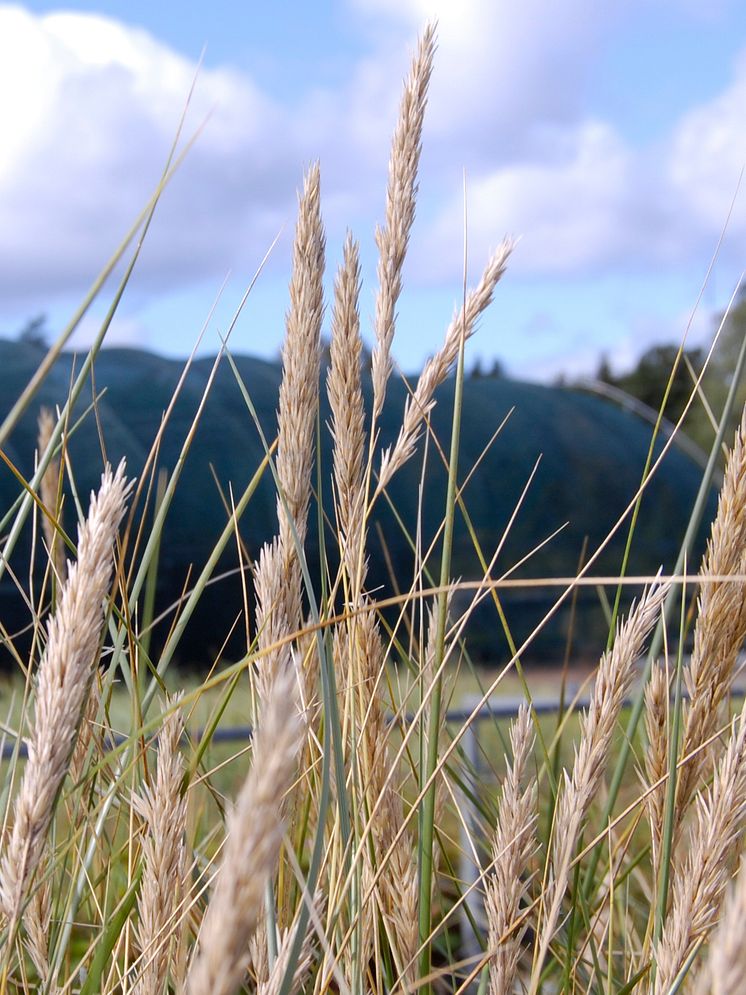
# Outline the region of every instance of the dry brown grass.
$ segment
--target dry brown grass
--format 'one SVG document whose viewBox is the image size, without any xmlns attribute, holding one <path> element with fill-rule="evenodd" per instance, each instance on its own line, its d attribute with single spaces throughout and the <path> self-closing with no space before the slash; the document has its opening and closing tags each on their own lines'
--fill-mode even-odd
<svg viewBox="0 0 746 995">
<path fill-rule="evenodd" d="M 386 200 L 386 218 L 384 226 L 376 230 L 376 241 L 379 251 L 378 276 L 379 283 L 374 327 L 377 341 L 372 357 L 373 417 L 375 422 L 382 410 L 388 381 L 392 371 L 391 352 L 395 330 L 396 309 L 402 286 L 402 271 L 415 215 L 417 191 L 417 176 L 421 151 L 421 143 L 428 88 L 432 71 L 435 45 L 435 28 L 430 24 L 423 33 L 409 74 L 405 82 L 399 117 L 393 137 Z"/>
<path fill-rule="evenodd" d="M 665 778 L 668 772 L 669 712 L 669 681 L 664 667 L 657 663 L 652 668 L 649 682 L 645 690 L 645 720 L 648 743 L 645 759 L 645 781 L 649 791 L 647 802 L 653 853 L 653 866 L 657 875 L 659 866 L 661 837 L 663 832 L 664 813 L 666 790 Z"/>
<path fill-rule="evenodd" d="M 350 603 L 357 603 L 363 580 L 361 575 L 363 567 L 359 560 L 363 545 L 365 418 L 361 379 L 362 344 L 359 313 L 360 275 L 359 248 L 349 233 L 344 248 L 344 260 L 336 279 L 335 288 L 329 370 L 327 388 L 332 415 L 331 430 L 334 441 L 334 461 L 335 505 L 340 550 L 349 588 Z"/>
<path fill-rule="evenodd" d="M 254 738 L 251 770 L 226 821 L 226 836 L 209 903 L 199 934 L 196 955 L 187 979 L 187 995 L 233 995 L 244 981 L 248 963 L 249 941 L 262 915 L 265 886 L 276 867 L 283 836 L 281 805 L 294 780 L 302 728 L 298 706 L 297 677 L 290 667 L 277 675 Z"/>
<path fill-rule="evenodd" d="M 717 921 L 721 902 L 732 871 L 735 855 L 741 842 L 746 805 L 746 710 L 734 728 L 726 750 L 716 769 L 712 786 L 698 797 L 696 817 L 689 836 L 686 859 L 675 871 L 671 906 L 661 939 L 653 955 L 656 968 L 653 990 L 658 995 L 668 992 L 696 944 L 701 943 Z"/>
<path fill-rule="evenodd" d="M 571 773 L 564 771 L 552 833 L 551 873 L 542 894 L 542 904 L 545 910 L 538 937 L 530 991 L 536 991 L 544 961 L 557 927 L 572 862 L 590 806 L 601 785 L 608 761 L 612 738 L 623 704 L 634 680 L 636 664 L 643 650 L 646 638 L 657 621 L 667 589 L 667 585 L 655 585 L 644 595 L 617 632 L 613 648 L 602 656 L 596 678 L 591 705 L 581 720 L 581 736 Z"/>
<path fill-rule="evenodd" d="M 0 906 L 12 936 L 43 854 L 57 796 L 66 774 L 97 661 L 104 616 L 102 606 L 110 591 L 114 562 L 114 544 L 118 527 L 124 514 L 128 489 L 123 464 L 114 473 L 108 468 L 103 476 L 98 494 L 91 495 L 89 514 L 78 535 L 78 560 L 70 567 L 57 609 L 48 626 L 47 644 L 36 677 L 34 718 L 28 744 L 29 757 L 14 806 L 12 829 L 0 862 Z"/>
<path fill-rule="evenodd" d="M 510 736 L 513 758 L 503 781 L 497 821 L 491 844 L 493 868 L 486 887 L 486 909 L 488 924 L 488 951 L 490 955 L 489 995 L 511 995 L 514 989 L 516 972 L 521 953 L 521 942 L 527 924 L 520 925 L 521 902 L 527 895 L 530 884 L 529 872 L 531 859 L 538 846 L 535 830 L 537 815 L 537 788 L 533 773 L 528 771 L 535 742 L 530 710 L 523 706 L 511 727 Z"/>
<path fill-rule="evenodd" d="M 633 692 L 642 652 L 670 587 L 654 579 L 620 625 L 596 670 L 590 707 L 580 719 L 544 720 L 525 702 L 512 725 L 507 749 L 504 722 L 480 727 L 480 761 L 462 745 L 470 726 L 446 721 L 450 684 L 443 676 L 469 664 L 467 624 L 474 604 L 491 594 L 489 572 L 470 604 L 451 596 L 449 536 L 427 553 L 421 534 L 412 537 L 417 576 L 392 579 L 404 593 L 386 606 L 368 585 L 369 523 L 387 485 L 423 441 L 441 384 L 454 372 L 464 386 L 460 350 L 490 303 L 515 245 L 502 241 L 418 378 L 391 446 L 383 449 L 378 433 L 389 380 L 403 264 L 414 222 L 423 121 L 436 35 L 428 26 L 413 57 L 392 145 L 384 225 L 379 229 L 371 410 L 365 409 L 360 248 L 349 233 L 335 282 L 328 391 L 331 425 L 318 420 L 325 244 L 318 163 L 309 168 L 298 203 L 275 447 L 268 441 L 266 469 L 277 489 L 277 533 L 241 577 L 247 653 L 232 665 L 219 659 L 209 676 L 152 716 L 150 706 L 166 688 L 169 662 L 141 638 L 148 601 L 144 579 L 157 567 L 158 532 L 145 541 L 149 511 L 133 508 L 119 548 L 115 543 L 129 492 L 122 469 L 106 472 L 80 532 L 76 560 L 67 571 L 55 560 L 63 546 L 52 521 L 60 512 L 60 468 L 53 462 L 39 483 L 45 541 L 58 581 L 48 633 L 19 709 L 29 736 L 29 759 L 8 763 L 0 876 L 0 995 L 30 993 L 238 995 L 387 995 L 465 992 L 473 980 L 492 995 L 646 990 L 661 995 L 687 976 L 704 992 L 736 991 L 743 973 L 744 869 L 727 891 L 739 857 L 746 805 L 746 719 L 729 724 L 727 709 L 736 659 L 746 635 L 746 421 L 735 440 L 702 572 L 682 742 L 672 743 L 680 703 L 670 703 L 668 668 L 655 663 L 644 695 L 647 744 L 634 732 L 630 743 L 644 787 L 627 770 L 619 797 L 609 795 L 624 703 Z M 323 508 L 324 575 L 306 579 L 317 430 L 332 432 L 334 509 Z M 231 753 L 208 740 L 231 704 L 254 722 L 254 738 Z M 59 424 L 45 416 L 39 446 L 59 444 Z M 204 740 L 184 735 L 209 699 Z M 467 901 L 474 918 L 473 938 L 455 915 Z M 127 703 L 126 720 L 113 720 L 115 686 Z M 443 552 L 442 590 L 425 590 Z M 196 579 L 187 600 L 204 592 L 208 571 Z M 514 657 L 495 676 L 492 691 L 518 662 Z M 680 758 L 676 796 L 666 780 Z M 452 496 L 443 516 L 452 522 L 457 498 Z M 445 440 L 433 439 L 432 451 L 441 459 Z M 461 962 L 476 941 L 482 952 Z M 666 646 L 678 635 L 668 624 Z"/>
<path fill-rule="evenodd" d="M 445 380 L 453 368 L 457 358 L 461 339 L 467 339 L 473 335 L 479 317 L 490 304 L 497 284 L 505 272 L 509 257 L 514 247 L 513 239 L 505 239 L 491 257 L 476 288 L 469 292 L 463 305 L 454 317 L 447 330 L 443 345 L 426 363 L 419 377 L 413 394 L 408 398 L 400 431 L 396 440 L 382 455 L 377 490 L 382 492 L 394 475 L 413 455 L 422 430 L 422 425 L 435 404 L 435 391 Z"/>
<path fill-rule="evenodd" d="M 66 562 L 64 545 L 55 524 L 60 518 L 62 509 L 59 500 L 61 492 L 61 460 L 55 456 L 49 462 L 46 470 L 42 476 L 40 487 L 40 498 L 45 511 L 42 517 L 42 528 L 50 559 L 58 583 L 64 582 L 66 571 Z M 42 455 L 50 444 L 56 423 L 56 419 L 49 408 L 41 406 L 38 421 L 38 452 Z"/>
<path fill-rule="evenodd" d="M 741 581 L 705 583 L 701 588 L 691 661 L 684 674 L 691 702 L 686 708 L 682 756 L 694 755 L 682 769 L 677 787 L 677 811 L 682 819 L 696 789 L 712 770 L 713 750 L 701 748 L 713 737 L 722 719 L 722 707 L 730 692 L 737 657 L 746 637 L 746 589 Z M 701 577 L 742 577 L 746 571 L 746 421 L 742 421 L 728 460 L 717 513 L 700 573 Z"/>
<path fill-rule="evenodd" d="M 132 990 L 135 995 L 161 995 L 168 980 L 175 939 L 182 927 L 180 912 L 185 884 L 186 862 L 185 842 L 187 805 L 184 789 L 184 765 L 180 750 L 180 741 L 185 729 L 178 696 L 166 701 L 165 716 L 158 737 L 158 753 L 155 779 L 151 785 L 144 785 L 135 800 L 135 807 L 144 822 L 143 855 L 144 870 L 138 902 L 137 942 L 141 958 L 138 968 L 138 977 Z"/>
</svg>

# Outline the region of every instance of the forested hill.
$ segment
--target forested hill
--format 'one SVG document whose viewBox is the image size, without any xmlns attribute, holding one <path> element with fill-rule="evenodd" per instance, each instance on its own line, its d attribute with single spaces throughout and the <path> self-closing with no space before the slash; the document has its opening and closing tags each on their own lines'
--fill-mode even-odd
<svg viewBox="0 0 746 995">
<path fill-rule="evenodd" d="M 559 528 L 563 530 L 521 565 L 516 577 L 575 575 L 585 536 L 592 552 L 637 490 L 650 439 L 651 426 L 607 401 L 578 391 L 487 377 L 468 381 L 464 405 L 460 479 L 479 461 L 465 492 L 465 502 L 485 556 L 489 559 L 502 538 L 537 459 L 541 458 L 536 475 L 504 542 L 493 573 L 500 576 Z M 241 493 L 264 456 L 262 444 L 233 371 L 225 360 L 218 371 L 190 450 L 162 542 L 157 596 L 159 609 L 176 600 L 188 576 L 203 565 L 226 522 L 225 495 Z M 98 397 L 98 423 L 90 411 L 69 438 L 70 465 L 78 492 L 85 499 L 100 477 L 102 463 L 101 439 L 111 463 L 126 455 L 130 474 L 139 474 L 183 368 L 183 363 L 136 350 L 107 348 L 96 360 L 94 382 Z M 423 549 L 427 546 L 443 515 L 446 477 L 436 447 L 430 446 L 421 502 L 422 457 L 416 458 L 396 477 L 389 490 L 396 516 L 382 499 L 370 526 L 371 584 L 392 593 L 391 572 L 400 588 L 406 589 L 413 573 L 409 536 L 415 535 L 418 507 L 421 503 Z M 702 471 L 675 446 L 667 455 L 643 503 L 633 551 L 631 572 L 672 569 Z M 181 662 L 202 666 L 209 663 L 242 606 L 241 586 L 236 576 L 211 587 L 189 629 Z M 63 404 L 78 360 L 66 353 L 57 363 L 38 394 L 38 402 L 14 432 L 4 454 L 27 478 L 32 474 L 38 406 Z M 192 365 L 161 445 L 158 465 L 172 471 L 208 381 L 213 361 L 201 358 Z M 268 436 L 273 438 L 280 366 L 248 357 L 235 357 L 235 364 Z M 0 405 L 5 413 L 31 377 L 44 353 L 32 345 L 0 340 Z M 276 504 L 270 475 L 260 485 L 240 524 L 245 548 L 253 556 L 276 529 Z M 549 606 L 556 591 L 531 589 L 506 594 L 508 617 L 518 639 L 529 631 Z M 472 642 L 486 659 L 504 659 L 507 647 L 493 608 L 489 604 L 480 611 Z M 585 590 L 580 603 L 578 652 L 596 652 L 603 623 L 595 591 Z M 28 623 L 28 612 L 7 573 L 0 587 L 0 605 L 5 631 L 17 631 Z M 459 516 L 452 575 L 466 579 L 482 576 L 470 535 Z M 381 425 L 381 445 L 391 442 L 398 428 L 406 392 L 399 382 L 391 385 Z M 329 410 L 324 396 L 321 414 L 321 470 L 325 512 L 331 516 Z M 435 434 L 448 451 L 453 382 L 441 389 L 432 421 Z M 549 657 L 561 656 L 567 615 L 561 615 L 534 645 L 534 653 Z M 621 529 L 599 561 L 597 572 L 618 572 L 627 529 Z M 10 560 L 17 583 L 27 586 L 31 528 Z M 21 491 L 16 479 L 4 463 L 0 476 L 2 509 L 5 514 Z M 308 553 L 313 575 L 318 576 L 318 518 L 313 514 Z M 90 383 L 73 415 L 72 424 L 90 407 L 93 395 Z M 235 542 L 219 567 L 227 570 L 238 563 Z M 493 432 L 512 410 L 504 428 L 484 454 Z M 73 507 L 71 491 L 66 500 L 67 528 Z M 237 635 L 227 652 L 241 651 Z"/>
</svg>

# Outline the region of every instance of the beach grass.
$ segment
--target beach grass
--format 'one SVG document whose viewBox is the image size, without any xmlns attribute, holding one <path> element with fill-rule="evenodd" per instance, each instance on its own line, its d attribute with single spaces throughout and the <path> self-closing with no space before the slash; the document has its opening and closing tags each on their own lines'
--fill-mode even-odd
<svg viewBox="0 0 746 995">
<path fill-rule="evenodd" d="M 445 325 L 444 338 L 412 386 L 396 438 L 382 448 L 378 426 L 390 383 L 404 264 L 415 217 L 423 124 L 436 45 L 435 28 L 426 27 L 414 52 L 393 137 L 383 221 L 374 236 L 379 255 L 371 364 L 372 403 L 365 408 L 359 243 L 346 237 L 331 301 L 324 301 L 323 170 L 312 163 L 299 192 L 275 437 L 265 435 L 226 338 L 169 477 L 159 472 L 159 444 L 191 365 L 191 356 L 136 481 L 125 466 L 103 466 L 100 487 L 90 496 L 79 494 L 67 452 L 73 408 L 82 397 L 165 187 L 182 154 L 178 139 L 151 201 L 19 398 L 7 399 L 0 444 L 5 448 L 22 415 L 34 411 L 37 388 L 120 260 L 125 264 L 105 320 L 56 412 L 42 411 L 35 473 L 19 480 L 18 502 L 3 511 L 1 579 L 19 585 L 20 538 L 32 532 L 36 551 L 26 642 L 4 633 L 13 671 L 3 682 L 2 845 L 0 851 L 0 993 L 315 993 L 479 992 L 725 993 L 743 967 L 743 945 L 736 942 L 744 901 L 742 828 L 746 811 L 746 719 L 734 699 L 746 626 L 746 426 L 724 440 L 744 359 L 738 360 L 679 560 L 633 586 L 635 599 L 622 598 L 643 495 L 671 445 L 656 448 L 657 424 L 637 491 L 614 528 L 627 536 L 627 552 L 607 592 L 609 639 L 595 666 L 530 673 L 522 664 L 534 636 L 516 642 L 503 609 L 495 553 L 474 542 L 483 578 L 466 586 L 451 574 L 454 524 L 465 511 L 460 447 L 465 345 L 508 276 L 515 241 L 504 237 Z M 260 433 L 265 454 L 244 491 L 231 494 L 230 517 L 207 562 L 197 563 L 166 637 L 154 642 L 151 629 L 163 533 L 211 386 L 224 368 L 234 375 L 246 404 L 246 431 Z M 431 442 L 446 458 L 448 483 L 438 543 L 426 550 L 414 535 L 415 571 L 384 604 L 367 582 L 372 513 L 403 466 Z M 239 523 L 249 517 L 259 481 L 270 478 L 276 493 L 276 536 L 231 579 L 242 592 L 245 653 L 192 662 L 198 671 L 176 671 L 190 621 L 227 546 L 241 547 Z M 467 621 L 480 603 L 489 603 L 511 654 L 494 666 L 477 668 L 470 658 Z M 698 573 L 688 563 L 724 441 L 730 450 L 708 548 Z M 317 438 L 329 431 L 333 440 L 333 505 L 317 509 Z M 456 378 L 449 438 L 433 440 L 429 418 L 445 380 Z M 550 585 L 552 614 L 593 578 L 601 546 L 567 585 Z M 321 333 L 325 307 L 332 318 L 328 373 L 321 375 Z M 485 706 L 521 697 L 515 716 L 483 717 Z M 305 550 L 315 528 L 323 555 L 314 576 Z M 218 729 L 250 727 L 235 743 L 212 742 Z M 332 413 L 328 425 L 318 418 L 324 390 Z M 554 696 L 556 708 L 538 714 L 533 702 Z"/>
</svg>

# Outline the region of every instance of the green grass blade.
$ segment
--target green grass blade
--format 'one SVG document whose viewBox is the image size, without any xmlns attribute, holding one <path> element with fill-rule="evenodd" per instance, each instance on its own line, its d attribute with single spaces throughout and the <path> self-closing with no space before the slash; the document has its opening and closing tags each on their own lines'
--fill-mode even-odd
<svg viewBox="0 0 746 995">
<path fill-rule="evenodd" d="M 420 978 L 429 977 L 431 970 L 431 921 L 432 915 L 434 822 L 436 794 L 435 773 L 438 763 L 438 756 L 442 687 L 441 667 L 444 660 L 448 605 L 448 586 L 451 580 L 451 561 L 455 518 L 462 405 L 464 384 L 464 357 L 465 337 L 463 333 L 460 338 L 453 407 L 452 428 L 440 578 L 441 591 L 438 596 L 436 642 L 432 669 L 436 676 L 431 690 L 427 739 L 426 765 L 421 781 L 421 789 L 426 786 L 420 809 L 420 832 L 418 857 L 419 877 L 419 933 L 421 948 L 419 963 Z M 428 983 L 423 988 L 424 995 L 429 995 L 432 986 Z"/>
<path fill-rule="evenodd" d="M 80 995 L 97 995 L 103 990 L 102 985 L 104 973 L 108 969 L 111 956 L 114 949 L 120 939 L 122 931 L 136 903 L 142 874 L 142 865 L 137 871 L 127 891 L 114 911 L 109 917 L 97 942 L 95 955 L 85 981 L 80 990 Z"/>
<path fill-rule="evenodd" d="M 744 336 L 719 422 L 718 431 L 714 440 L 674 570 L 675 575 L 680 575 L 691 553 L 710 495 L 713 481 L 726 433 L 746 364 L 746 338 Z M 633 743 L 644 708 L 644 693 L 650 674 L 653 662 L 660 652 L 664 629 L 669 620 L 676 602 L 677 592 L 673 587 L 665 600 L 661 619 L 653 635 L 640 687 L 634 700 L 617 761 L 609 786 L 608 795 L 603 814 L 604 823 L 608 822 L 620 791 L 631 753 Z M 591 856 L 584 884 L 584 893 L 587 898 L 593 886 L 593 880 L 600 853 L 597 849 Z"/>
</svg>

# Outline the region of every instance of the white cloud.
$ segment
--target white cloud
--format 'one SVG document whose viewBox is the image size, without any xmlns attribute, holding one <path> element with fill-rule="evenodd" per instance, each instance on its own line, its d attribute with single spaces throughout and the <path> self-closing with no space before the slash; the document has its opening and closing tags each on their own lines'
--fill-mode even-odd
<svg viewBox="0 0 746 995">
<path fill-rule="evenodd" d="M 6 311 L 45 308 L 54 296 L 80 292 L 98 273 L 156 187 L 195 75 L 196 66 L 147 32 L 105 17 L 80 13 L 37 16 L 18 6 L 0 5 L 0 193 L 0 298 Z M 389 139 L 412 38 L 400 42 L 395 74 L 381 74 L 377 56 L 361 59 L 348 86 L 340 91 L 311 87 L 292 103 L 280 103 L 261 91 L 246 73 L 222 68 L 200 70 L 189 108 L 186 135 L 207 118 L 206 126 L 160 202 L 137 272 L 136 292 L 165 291 L 234 269 L 240 282 L 250 275 L 281 228 L 286 234 L 275 255 L 287 262 L 296 195 L 305 165 L 321 157 L 325 216 L 333 232 L 353 221 L 372 233 L 374 217 L 383 201 Z"/>
<path fill-rule="evenodd" d="M 114 347 L 151 348 L 153 344 L 148 327 L 135 316 L 124 314 L 119 314 L 114 319 L 106 335 L 107 346 Z M 70 340 L 69 345 L 70 350 L 86 350 L 94 340 L 100 331 L 101 321 L 92 315 L 87 315 L 83 319 Z"/>
<path fill-rule="evenodd" d="M 417 31 L 428 16 L 439 16 L 439 47 L 426 129 L 420 220 L 414 237 L 411 276 L 422 282 L 450 280 L 459 276 L 462 215 L 459 174 L 466 165 L 469 189 L 471 258 L 476 266 L 506 230 L 524 234 L 513 267 L 531 278 L 551 274 L 582 276 L 605 269 L 677 265 L 713 247 L 744 157 L 743 113 L 746 102 L 746 57 L 737 67 L 732 84 L 718 98 L 688 112 L 654 148 L 634 148 L 608 121 L 587 115 L 587 83 L 621 15 L 589 0 L 511 2 L 502 0 L 355 0 L 367 46 L 347 86 L 336 90 L 310 86 L 291 103 L 276 102 L 244 73 L 220 68 L 201 71 L 189 114 L 191 127 L 211 113 L 207 127 L 167 191 L 147 241 L 137 285 L 143 293 L 178 287 L 232 268 L 249 275 L 283 222 L 292 224 L 295 191 L 304 165 L 318 154 L 322 159 L 325 213 L 332 240 L 348 222 L 366 237 L 382 211 L 386 164 L 400 86 Z M 194 76 L 195 65 L 146 32 L 105 17 L 78 14 L 32 15 L 20 7 L 0 7 L 0 298 L 9 306 L 45 307 L 50 296 L 83 288 L 98 271 L 155 186 Z M 734 237 L 746 231 L 743 197 L 732 227 Z"/>
<path fill-rule="evenodd" d="M 523 240 L 514 257 L 512 269 L 519 272 L 572 273 L 608 264 L 611 255 L 629 248 L 619 243 L 629 240 L 618 229 L 629 184 L 629 159 L 627 150 L 609 127 L 599 122 L 591 122 L 579 128 L 574 136 L 575 146 L 565 162 L 548 164 L 531 163 L 503 168 L 469 180 L 467 185 L 468 231 L 471 259 L 482 261 L 503 231 L 523 234 Z M 451 244 L 463 227 L 462 203 L 454 199 L 435 224 L 432 238 L 436 243 Z M 615 228 L 617 237 L 610 241 L 609 235 Z M 445 276 L 442 270 L 435 278 Z"/>
<path fill-rule="evenodd" d="M 691 110 L 652 147 L 631 146 L 608 122 L 587 120 L 561 133 L 562 156 L 551 161 L 531 155 L 520 163 L 479 171 L 468 181 L 469 235 L 472 259 L 483 259 L 504 230 L 524 235 L 513 263 L 514 272 L 531 277 L 553 275 L 590 276 L 609 269 L 640 272 L 706 263 L 715 248 L 746 160 L 743 118 L 746 107 L 746 58 L 742 59 L 729 88 L 713 100 Z M 746 233 L 746 182 L 736 200 L 726 234 L 722 257 L 739 268 L 743 266 L 743 238 Z M 463 215 L 461 195 L 453 195 L 432 224 L 427 241 L 450 245 L 462 237 Z M 434 270 L 431 260 L 420 259 L 419 270 L 434 280 L 445 278 L 450 261 L 441 255 Z"/>
<path fill-rule="evenodd" d="M 622 18 L 649 15 L 652 8 L 661 7 L 671 18 L 701 20 L 704 12 L 687 0 L 633 0 L 624 8 L 577 0 L 550 5 L 538 0 L 517 4 L 504 0 L 465 0 L 457 5 L 448 0 L 354 0 L 361 10 L 384 17 L 412 32 L 427 18 L 438 17 L 440 43 L 429 112 L 427 164 L 442 203 L 415 244 L 415 278 L 436 282 L 459 276 L 463 213 L 459 176 L 462 166 L 467 168 L 470 255 L 477 265 L 506 231 L 524 235 L 510 270 L 532 277 L 551 275 L 590 276 L 607 269 L 641 271 L 706 262 L 717 241 L 746 156 L 743 122 L 746 109 L 746 51 L 735 67 L 732 82 L 722 94 L 687 113 L 653 144 L 631 144 L 610 121 L 588 115 L 588 87 L 597 62 L 613 42 L 613 33 Z M 742 192 L 731 220 L 724 255 L 742 256 L 739 241 L 746 231 L 746 190 Z M 706 14 L 715 20 L 725 13 L 730 1 L 725 0 Z M 456 247 L 451 251 L 432 253 L 432 245 Z"/>
<path fill-rule="evenodd" d="M 195 67 L 144 32 L 98 16 L 66 14 L 36 17 L 17 7 L 1 7 L 0 18 L 0 131 L 5 138 L 0 154 L 0 294 L 6 300 L 81 286 L 95 275 L 156 186 L 193 80 Z M 283 123 L 284 111 L 259 92 L 246 76 L 222 70 L 203 70 L 190 106 L 190 129 L 211 113 L 209 124 L 164 196 L 157 222 L 147 242 L 143 276 L 161 286 L 223 268 L 245 252 L 262 252 L 285 216 L 299 176 L 301 160 Z"/>
<path fill-rule="evenodd" d="M 712 234 L 724 221 L 741 173 L 746 164 L 746 132 L 743 127 L 746 114 L 746 49 L 736 64 L 733 80 L 725 91 L 712 100 L 690 110 L 679 123 L 672 137 L 665 167 L 673 188 L 690 214 L 701 226 L 705 233 Z M 731 224 L 731 237 L 743 237 L 746 233 L 746 212 L 743 208 L 746 191 L 742 191 Z"/>
<path fill-rule="evenodd" d="M 357 6 L 370 13 L 387 15 L 394 24 L 404 24 L 407 37 L 412 37 L 427 19 L 437 19 L 439 40 L 436 70 L 433 77 L 428 123 L 429 140 L 462 150 L 465 162 L 506 162 L 526 154 L 529 149 L 551 157 L 556 143 L 555 125 L 576 121 L 584 108 L 588 72 L 600 56 L 599 35 L 612 29 L 617 17 L 591 0 L 566 0 L 561 4 L 548 4 L 543 0 L 525 0 L 521 3 L 504 0 L 411 0 L 357 0 Z M 391 68 L 379 62 L 379 72 L 391 75 Z"/>
</svg>

